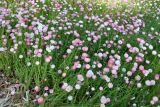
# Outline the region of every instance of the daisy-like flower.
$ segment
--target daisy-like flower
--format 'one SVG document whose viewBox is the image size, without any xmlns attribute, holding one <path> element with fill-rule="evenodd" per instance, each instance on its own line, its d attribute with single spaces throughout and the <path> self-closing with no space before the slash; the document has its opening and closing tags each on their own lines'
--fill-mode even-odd
<svg viewBox="0 0 160 107">
<path fill-rule="evenodd" d="M 138 81 L 140 81 L 141 77 L 138 75 L 134 78 Z"/>
<path fill-rule="evenodd" d="M 27 62 L 27 66 L 31 66 L 31 62 Z"/>
<path fill-rule="evenodd" d="M 157 55 L 157 52 L 156 51 L 152 51 L 152 55 Z"/>
<path fill-rule="evenodd" d="M 79 74 L 78 73 L 77 78 L 79 81 L 84 81 L 84 79 L 83 75 Z"/>
<path fill-rule="evenodd" d="M 45 62 L 49 63 L 52 59 L 52 56 L 48 56 L 45 58 Z"/>
<path fill-rule="evenodd" d="M 82 87 L 78 84 L 76 84 L 75 87 L 76 90 L 78 90 Z"/>
<path fill-rule="evenodd" d="M 88 51 L 88 47 L 86 46 L 84 47 L 82 47 L 82 49 L 84 52 Z"/>
<path fill-rule="evenodd" d="M 111 90 L 113 88 L 113 84 L 112 83 L 108 83 L 108 86 Z"/>
<path fill-rule="evenodd" d="M 84 43 L 79 39 L 76 39 L 72 41 L 72 44 L 75 46 L 80 46 Z"/>
<path fill-rule="evenodd" d="M 44 102 L 44 98 L 43 97 L 39 97 L 38 99 L 37 97 L 37 102 L 39 103 L 43 103 Z"/>
<path fill-rule="evenodd" d="M 73 96 L 69 95 L 68 98 L 69 101 L 72 101 L 73 100 Z"/>
<path fill-rule="evenodd" d="M 73 87 L 69 85 L 70 86 L 67 86 L 65 90 L 68 92 L 71 92 L 73 89 Z"/>
<path fill-rule="evenodd" d="M 47 97 L 48 95 L 48 93 L 44 93 L 44 96 Z"/>
<path fill-rule="evenodd" d="M 90 69 L 91 66 L 88 64 L 86 64 L 85 67 L 86 69 Z M 90 74 L 89 75 L 91 74 L 90 72 L 86 75 Z"/>
<path fill-rule="evenodd" d="M 156 96 L 155 96 L 152 98 L 154 102 L 158 102 L 159 98 Z"/>
<path fill-rule="evenodd" d="M 102 104 L 106 104 L 110 102 L 110 98 L 106 98 L 105 96 L 102 96 L 100 100 Z"/>
<path fill-rule="evenodd" d="M 22 59 L 23 57 L 23 55 L 19 55 L 19 58 Z"/>
<path fill-rule="evenodd" d="M 68 54 L 72 52 L 72 50 L 71 49 L 67 49 L 67 52 Z"/>
<path fill-rule="evenodd" d="M 160 74 L 156 74 L 155 76 L 155 80 L 160 80 Z"/>
<path fill-rule="evenodd" d="M 141 83 L 137 83 L 137 87 L 140 88 L 142 87 L 142 84 Z"/>
<path fill-rule="evenodd" d="M 54 69 L 55 67 L 54 63 L 53 65 L 52 63 L 51 68 Z"/>
<path fill-rule="evenodd" d="M 86 76 L 88 78 L 90 78 L 94 76 L 94 72 L 93 74 L 92 70 L 88 70 Z"/>
<path fill-rule="evenodd" d="M 36 61 L 35 64 L 38 65 L 41 63 L 38 61 Z"/>
</svg>

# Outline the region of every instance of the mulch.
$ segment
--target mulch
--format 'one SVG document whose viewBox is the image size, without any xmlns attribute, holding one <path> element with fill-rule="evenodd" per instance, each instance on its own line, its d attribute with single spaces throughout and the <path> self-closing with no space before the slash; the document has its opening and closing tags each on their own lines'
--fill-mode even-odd
<svg viewBox="0 0 160 107">
<path fill-rule="evenodd" d="M 22 94 L 18 93 L 17 90 L 16 84 L 11 83 L 10 81 L 13 81 L 13 79 L 6 76 L 5 75 L 1 70 L 0 72 L 0 107 L 20 107 L 20 106 L 22 103 Z"/>
</svg>

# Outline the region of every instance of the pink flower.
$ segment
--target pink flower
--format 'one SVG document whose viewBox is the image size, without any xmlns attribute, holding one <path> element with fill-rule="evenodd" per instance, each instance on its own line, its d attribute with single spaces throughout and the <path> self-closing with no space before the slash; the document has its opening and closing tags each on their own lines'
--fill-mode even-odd
<svg viewBox="0 0 160 107">
<path fill-rule="evenodd" d="M 86 46 L 81 49 L 86 52 L 87 50 L 88 52 L 88 46 L 87 48 Z"/>
<path fill-rule="evenodd" d="M 84 8 L 82 7 L 81 6 L 80 11 L 84 11 Z"/>
<path fill-rule="evenodd" d="M 89 56 L 88 55 L 87 53 L 82 53 L 82 57 L 80 58 L 84 59 Z"/>
<path fill-rule="evenodd" d="M 37 99 L 38 104 L 39 103 L 43 103 L 44 102 L 44 98 L 40 97 L 38 98 Z"/>
<path fill-rule="evenodd" d="M 139 68 L 139 70 L 144 71 L 144 69 L 145 71 L 144 66 L 140 65 Z"/>
<path fill-rule="evenodd" d="M 108 26 L 109 23 L 108 22 L 104 22 L 104 25 L 107 26 Z"/>
<path fill-rule="evenodd" d="M 100 100 L 102 104 L 106 104 L 110 102 L 110 98 L 106 98 L 105 96 L 102 96 Z"/>
<path fill-rule="evenodd" d="M 47 97 L 48 95 L 48 93 L 44 93 L 44 96 Z"/>
<path fill-rule="evenodd" d="M 152 100 L 155 102 L 159 102 L 157 101 L 159 100 L 157 96 L 153 96 Z"/>
<path fill-rule="evenodd" d="M 79 39 L 76 39 L 72 41 L 72 44 L 75 46 L 80 46 L 84 43 Z"/>
<path fill-rule="evenodd" d="M 122 40 L 118 40 L 118 44 L 123 44 L 123 41 Z"/>
<path fill-rule="evenodd" d="M 84 81 L 84 79 L 83 75 L 79 74 L 78 73 L 77 78 L 79 81 Z"/>
<path fill-rule="evenodd" d="M 109 68 L 105 68 L 104 67 L 103 72 L 109 72 Z"/>
<path fill-rule="evenodd" d="M 60 88 L 65 89 L 69 86 L 68 85 L 67 83 L 63 83 L 62 87 Z"/>
<path fill-rule="evenodd" d="M 45 62 L 49 63 L 52 59 L 52 56 L 48 56 L 45 58 Z"/>
<path fill-rule="evenodd" d="M 42 49 L 35 49 L 34 53 L 37 57 L 41 57 L 42 55 Z"/>
<path fill-rule="evenodd" d="M 144 60 L 144 58 L 140 57 L 136 57 L 135 60 L 136 58 L 136 62 L 143 62 Z"/>
<path fill-rule="evenodd" d="M 137 68 L 135 67 L 133 67 L 131 71 L 134 72 L 135 72 Z"/>
<path fill-rule="evenodd" d="M 122 25 L 123 26 L 118 26 L 118 30 L 121 32 L 124 32 L 124 26 Z"/>
<path fill-rule="evenodd" d="M 114 59 L 110 59 L 108 62 L 108 67 L 111 68 L 113 67 L 114 63 Z"/>
<path fill-rule="evenodd" d="M 89 61 L 90 63 L 90 57 L 89 59 L 88 57 L 83 60 L 88 63 Z"/>
<path fill-rule="evenodd" d="M 72 67 L 72 70 L 76 70 L 78 65 L 80 64 L 80 61 L 77 61 L 77 63 L 76 61 Z"/>
<path fill-rule="evenodd" d="M 64 60 L 67 56 L 68 55 L 63 55 Z"/>
<path fill-rule="evenodd" d="M 49 88 L 50 87 L 46 86 L 45 85 L 44 90 L 49 90 Z"/>
<path fill-rule="evenodd" d="M 85 67 L 86 69 L 90 69 L 90 65 L 88 64 L 86 64 Z"/>
<path fill-rule="evenodd" d="M 155 75 L 155 80 L 159 80 L 160 79 L 160 75 L 158 74 Z"/>
<path fill-rule="evenodd" d="M 129 56 L 126 52 L 124 55 L 125 58 L 128 58 Z"/>
<path fill-rule="evenodd" d="M 93 74 L 92 70 L 88 70 L 86 76 L 88 78 L 90 78 L 94 76 L 94 72 Z"/>
</svg>

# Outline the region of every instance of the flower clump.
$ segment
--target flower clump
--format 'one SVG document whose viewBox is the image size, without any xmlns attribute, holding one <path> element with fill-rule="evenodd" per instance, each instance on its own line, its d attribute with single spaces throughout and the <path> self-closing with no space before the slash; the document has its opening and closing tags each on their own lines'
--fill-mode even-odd
<svg viewBox="0 0 160 107">
<path fill-rule="evenodd" d="M 98 103 L 102 107 L 116 102 L 117 98 L 123 97 L 124 91 L 128 93 L 131 88 L 135 90 L 143 90 L 144 87 L 149 89 L 156 86 L 160 79 L 160 75 L 157 71 L 159 62 L 160 56 L 160 50 L 158 49 L 160 41 L 160 32 L 154 27 L 147 28 L 151 22 L 147 20 L 145 16 L 150 16 L 157 21 L 159 18 L 160 9 L 158 7 L 159 0 L 155 0 L 154 2 L 143 0 L 136 4 L 133 5 L 137 6 L 138 10 L 135 10 L 132 4 L 122 11 L 111 12 L 119 8 L 122 9 L 121 5 L 117 5 L 117 7 L 111 8 L 88 1 L 79 1 L 70 2 L 65 0 L 59 1 L 52 1 L 48 2 L 44 0 L 39 1 L 27 0 L 29 1 L 17 3 L 11 8 L 12 3 L 10 4 L 6 1 L 0 3 L 2 5 L 0 8 L 0 43 L 0 53 L 13 57 L 9 61 L 14 61 L 13 68 L 16 72 L 16 76 L 25 84 L 31 83 L 28 87 L 32 96 L 32 100 L 36 103 L 43 103 L 50 98 L 53 99 L 53 102 L 61 101 L 65 103 L 76 103 L 89 101 L 90 102 L 96 104 Z M 158 102 L 158 97 L 154 96 L 150 103 L 152 106 Z M 145 30 L 149 28 L 149 32 Z M 36 85 L 33 89 L 33 84 Z M 154 8 L 152 12 L 151 7 Z M 148 9 L 144 10 L 147 6 Z M 59 98 L 62 100 L 57 100 Z"/>
</svg>

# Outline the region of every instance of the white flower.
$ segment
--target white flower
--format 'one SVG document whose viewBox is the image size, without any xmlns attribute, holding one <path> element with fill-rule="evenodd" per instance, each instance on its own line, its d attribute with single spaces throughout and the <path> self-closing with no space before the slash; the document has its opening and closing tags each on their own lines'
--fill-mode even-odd
<svg viewBox="0 0 160 107">
<path fill-rule="evenodd" d="M 101 104 L 100 107 L 105 107 L 105 104 Z"/>
<path fill-rule="evenodd" d="M 98 53 L 98 56 L 101 57 L 104 55 L 102 53 Z"/>
<path fill-rule="evenodd" d="M 42 31 L 44 26 L 44 25 L 39 22 L 37 23 L 38 25 L 38 27 L 37 27 L 39 31 Z"/>
<path fill-rule="evenodd" d="M 73 96 L 69 95 L 71 96 L 68 96 L 68 100 L 71 101 L 73 100 Z"/>
<path fill-rule="evenodd" d="M 102 91 L 103 89 L 102 85 L 101 87 L 100 85 L 99 90 Z"/>
<path fill-rule="evenodd" d="M 55 90 L 51 89 L 50 88 L 49 93 L 53 93 L 54 91 Z"/>
<path fill-rule="evenodd" d="M 108 27 L 107 30 L 110 31 L 112 29 Z"/>
<path fill-rule="evenodd" d="M 105 80 L 107 81 L 105 82 L 110 82 L 110 78 L 107 76 Z"/>
<path fill-rule="evenodd" d="M 108 86 L 110 89 L 113 88 L 113 84 L 112 83 L 108 83 Z"/>
<path fill-rule="evenodd" d="M 55 48 L 55 46 L 50 46 L 50 50 L 56 49 Z"/>
<path fill-rule="evenodd" d="M 53 65 L 52 63 L 51 68 L 54 69 L 55 67 L 54 63 Z"/>
<path fill-rule="evenodd" d="M 156 55 L 158 53 L 156 51 L 152 51 L 152 55 Z"/>
<path fill-rule="evenodd" d="M 89 37 L 86 39 L 89 41 L 93 40 Z"/>
<path fill-rule="evenodd" d="M 81 68 L 81 64 L 79 64 L 78 63 L 77 68 Z"/>
<path fill-rule="evenodd" d="M 155 28 L 151 27 L 151 30 L 154 31 L 154 29 Z"/>
<path fill-rule="evenodd" d="M 115 63 L 115 64 L 119 66 L 120 64 L 120 60 L 116 60 Z"/>
<path fill-rule="evenodd" d="M 142 87 L 142 84 L 141 83 L 137 83 L 137 87 L 140 88 Z"/>
<path fill-rule="evenodd" d="M 151 82 L 148 80 L 146 80 L 145 83 L 147 86 L 151 86 Z"/>
<path fill-rule="evenodd" d="M 14 48 L 12 48 L 11 47 L 10 52 L 14 52 Z"/>
<path fill-rule="evenodd" d="M 147 62 L 145 63 L 150 64 L 150 61 L 148 60 L 145 61 Z"/>
<path fill-rule="evenodd" d="M 153 48 L 153 46 L 151 45 L 149 45 L 149 49 L 152 50 Z"/>
<path fill-rule="evenodd" d="M 122 71 L 125 72 L 126 72 L 126 68 L 122 68 Z"/>
<path fill-rule="evenodd" d="M 62 72 L 62 70 L 58 70 L 58 74 L 61 74 Z"/>
<path fill-rule="evenodd" d="M 22 59 L 23 57 L 23 55 L 19 55 L 19 58 Z"/>
<path fill-rule="evenodd" d="M 154 96 L 153 99 L 154 102 L 157 102 L 159 100 L 157 96 Z"/>
<path fill-rule="evenodd" d="M 68 92 L 71 92 L 73 89 L 73 87 L 69 85 L 65 90 Z"/>
<path fill-rule="evenodd" d="M 74 49 L 74 46 L 72 45 L 70 45 L 70 49 Z"/>
<path fill-rule="evenodd" d="M 155 80 L 152 80 L 150 81 L 151 85 L 155 85 L 156 81 L 155 83 Z"/>
<path fill-rule="evenodd" d="M 155 103 L 152 99 L 150 102 L 153 106 Z"/>
<path fill-rule="evenodd" d="M 27 66 L 30 66 L 32 64 L 29 62 L 27 62 Z"/>
<path fill-rule="evenodd" d="M 95 91 L 95 88 L 93 87 L 90 89 L 93 91 Z"/>
<path fill-rule="evenodd" d="M 110 102 L 110 98 L 106 98 L 105 96 L 102 96 L 100 100 L 102 104 L 105 104 Z"/>
<path fill-rule="evenodd" d="M 64 28 L 60 27 L 59 26 L 59 30 L 62 30 Z"/>
<path fill-rule="evenodd" d="M 75 87 L 75 89 L 79 90 L 81 87 L 79 84 L 76 84 Z"/>
<path fill-rule="evenodd" d="M 46 51 L 50 53 L 52 49 L 49 47 L 48 48 L 47 46 Z"/>
<path fill-rule="evenodd" d="M 71 49 L 67 49 L 67 52 L 68 54 L 72 52 L 72 50 Z"/>
<path fill-rule="evenodd" d="M 36 61 L 35 64 L 38 65 L 41 63 L 38 61 Z"/>
</svg>

